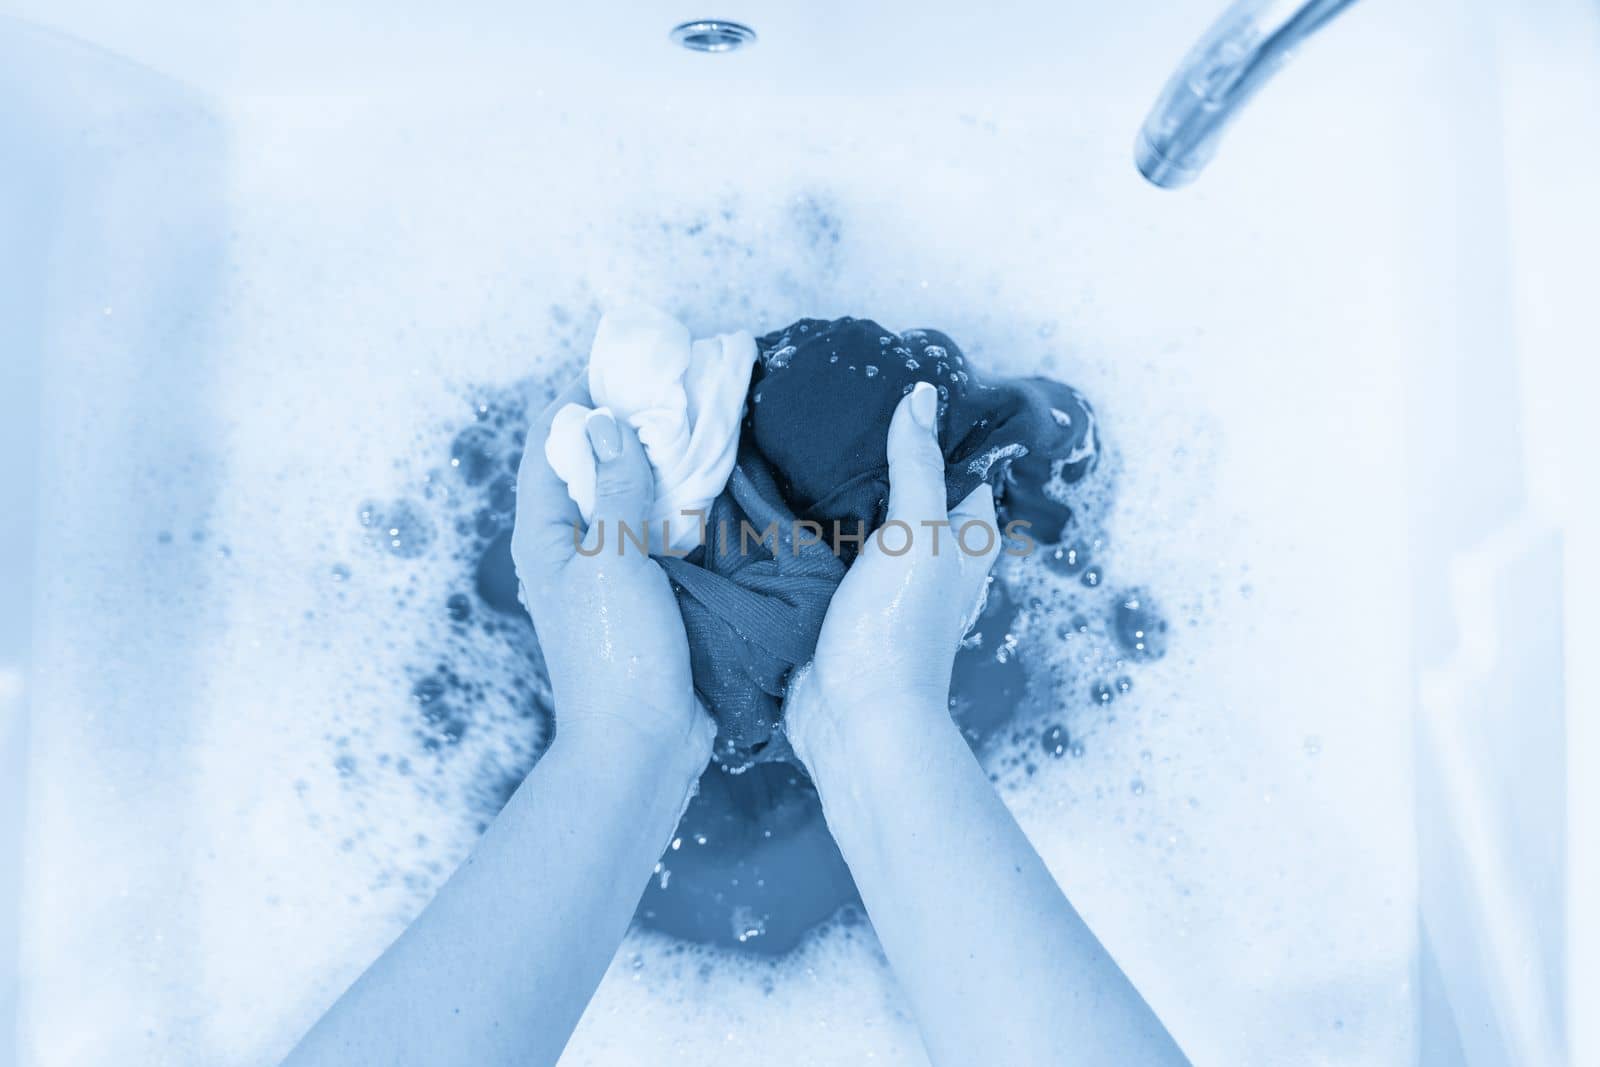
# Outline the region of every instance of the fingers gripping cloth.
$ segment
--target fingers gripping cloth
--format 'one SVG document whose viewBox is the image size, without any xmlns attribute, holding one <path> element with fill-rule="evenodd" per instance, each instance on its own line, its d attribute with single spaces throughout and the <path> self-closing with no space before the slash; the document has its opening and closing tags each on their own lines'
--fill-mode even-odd
<svg viewBox="0 0 1600 1067">
<path fill-rule="evenodd" d="M 706 462 L 699 478 L 674 483 L 711 502 L 704 527 L 705 542 L 684 557 L 658 556 L 675 590 L 686 628 L 696 693 L 718 722 L 717 757 L 732 766 L 748 762 L 773 738 L 790 672 L 811 659 L 827 604 L 861 545 L 885 520 L 888 496 L 887 431 L 894 409 L 919 380 L 939 388 L 939 439 L 946 463 L 947 506 L 953 507 L 984 482 L 995 488 L 1002 524 L 1022 519 L 1033 541 L 1058 541 L 1072 514 L 1059 488 L 1083 478 L 1096 463 L 1098 444 L 1092 409 L 1074 389 L 1043 378 L 983 380 L 949 336 L 931 329 L 894 334 L 868 319 L 802 320 L 753 342 L 749 355 L 726 356 L 745 335 L 724 335 L 721 361 L 707 361 L 702 378 L 675 376 L 689 336 L 669 317 L 646 309 L 629 313 L 633 348 L 672 357 L 633 356 L 590 380 L 595 402 L 611 404 L 637 427 L 658 478 L 655 518 L 672 517 L 676 553 L 687 547 L 678 531 L 683 492 L 665 512 L 664 474 L 678 454 L 659 444 L 685 440 L 676 413 L 684 409 L 695 455 L 727 462 L 713 488 L 718 464 Z M 586 411 L 574 405 L 569 427 L 559 412 L 545 450 L 587 520 L 592 514 L 594 467 L 582 434 Z M 597 335 L 593 360 L 624 349 L 609 315 Z M 744 420 L 709 421 L 743 404 Z M 822 537 L 809 536 L 797 519 L 820 524 Z M 690 523 L 687 545 L 699 544 L 702 530 Z M 697 381 L 699 386 L 672 392 L 674 382 Z M 640 377 L 624 382 L 628 367 Z"/>
<path fill-rule="evenodd" d="M 870 532 L 884 520 L 888 500 L 887 427 L 897 404 L 920 380 L 933 384 L 939 391 L 939 439 L 946 463 L 947 506 L 954 507 L 982 482 L 991 484 L 1012 518 L 1031 522 L 1030 536 L 1042 541 L 1057 541 L 1072 512 L 1044 491 L 1053 478 L 1069 484 L 1082 478 L 1096 461 L 1097 439 L 1091 408 L 1073 388 L 1044 378 L 983 380 L 951 338 L 936 330 L 911 330 L 897 336 L 870 320 L 847 318 L 831 321 L 805 319 L 760 339 L 761 361 L 752 378 L 745 435 L 774 470 L 784 500 L 798 515 L 830 525 L 833 520 L 865 521 Z"/>
<path fill-rule="evenodd" d="M 670 529 L 672 549 L 683 553 L 698 544 L 700 521 L 691 512 L 704 513 L 724 487 L 735 461 L 746 388 L 757 351 L 748 331 L 693 341 L 682 323 L 653 308 L 641 305 L 606 314 L 599 324 L 589 358 L 588 388 L 596 409 L 569 403 L 556 414 L 544 449 L 551 468 L 564 481 L 585 522 L 592 522 L 596 490 L 596 469 L 584 426 L 591 411 L 603 409 L 636 429 L 655 476 L 655 500 L 648 520 L 656 530 Z"/>
</svg>

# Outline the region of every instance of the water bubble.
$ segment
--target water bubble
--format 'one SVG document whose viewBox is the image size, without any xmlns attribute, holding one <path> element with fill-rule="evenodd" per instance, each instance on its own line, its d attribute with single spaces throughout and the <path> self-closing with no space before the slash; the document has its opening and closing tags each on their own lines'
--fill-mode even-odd
<svg viewBox="0 0 1600 1067">
<path fill-rule="evenodd" d="M 459 687 L 459 680 L 453 672 L 442 668 L 417 680 L 412 686 L 411 697 L 421 711 L 424 719 L 435 734 L 427 740 L 430 747 L 436 748 L 445 743 L 453 744 L 460 741 L 467 729 L 468 722 L 447 698 L 452 690 Z"/>
<path fill-rule="evenodd" d="M 427 708 L 443 697 L 448 688 L 445 681 L 437 675 L 428 675 L 414 683 L 412 689 L 412 697 L 420 706 Z"/>
<path fill-rule="evenodd" d="M 1045 554 L 1045 563 L 1050 569 L 1069 576 L 1079 574 L 1088 564 L 1088 549 L 1081 541 L 1067 545 L 1058 546 Z"/>
<path fill-rule="evenodd" d="M 1118 642 L 1127 654 L 1136 659 L 1158 659 L 1166 653 L 1168 624 L 1141 590 L 1135 589 L 1125 593 L 1119 599 L 1113 611 L 1113 630 Z"/>
<path fill-rule="evenodd" d="M 361 524 L 372 532 L 373 539 L 390 554 L 400 558 L 413 559 L 424 555 L 434 539 L 434 524 L 416 503 L 402 499 L 383 507 L 370 503 L 364 504 L 358 513 Z"/>
<path fill-rule="evenodd" d="M 351 571 L 349 567 L 343 564 L 335 564 L 330 569 L 330 574 L 334 582 L 346 582 L 351 576 Z"/>
<path fill-rule="evenodd" d="M 477 485 L 487 480 L 496 466 L 496 442 L 493 432 L 482 426 L 473 425 L 466 428 L 456 436 L 451 445 L 451 465 L 468 485 Z"/>
<path fill-rule="evenodd" d="M 449 618 L 454 622 L 460 623 L 466 621 L 471 616 L 471 599 L 464 594 L 458 593 L 450 596 L 446 602 L 446 608 Z"/>
<path fill-rule="evenodd" d="M 1101 681 L 1094 684 L 1091 690 L 1091 695 L 1097 703 L 1103 705 L 1111 703 L 1115 695 L 1113 688 L 1107 682 Z"/>
<path fill-rule="evenodd" d="M 1057 725 L 1046 729 L 1041 736 L 1041 746 L 1046 753 L 1053 757 L 1058 758 L 1062 757 L 1069 750 L 1069 740 L 1067 731 L 1064 727 Z"/>
<path fill-rule="evenodd" d="M 742 943 L 765 933 L 766 925 L 764 917 L 757 915 L 748 905 L 740 905 L 733 909 L 731 920 L 734 935 L 737 940 Z"/>
<path fill-rule="evenodd" d="M 508 474 L 502 474 L 490 484 L 487 496 L 489 508 L 499 515 L 509 515 L 514 513 L 516 504 L 516 479 Z"/>
<path fill-rule="evenodd" d="M 879 372 L 879 368 L 875 365 L 867 364 L 864 369 L 866 377 L 871 378 L 876 377 Z"/>
<path fill-rule="evenodd" d="M 927 358 L 938 360 L 942 360 L 948 358 L 948 351 L 942 346 L 934 344 L 926 345 L 924 353 Z"/>
<path fill-rule="evenodd" d="M 1145 791 L 1145 785 L 1141 779 L 1135 778 L 1130 782 L 1130 791 L 1136 796 L 1142 796 Z"/>
<path fill-rule="evenodd" d="M 796 345 L 786 344 L 771 353 L 768 359 L 768 367 L 773 370 L 779 370 L 788 366 L 797 351 Z"/>
<path fill-rule="evenodd" d="M 402 501 L 390 507 L 387 520 L 388 548 L 391 554 L 401 558 L 416 558 L 422 555 L 432 542 L 434 531 L 432 523 L 419 507 L 408 501 Z"/>
<path fill-rule="evenodd" d="M 487 508 L 479 510 L 474 516 L 473 527 L 478 536 L 486 539 L 493 538 L 500 530 L 503 524 L 502 517 Z"/>
<path fill-rule="evenodd" d="M 904 362 L 904 365 L 907 370 L 915 370 L 919 369 L 921 365 L 919 361 L 911 357 L 907 357 Z"/>
<path fill-rule="evenodd" d="M 1098 567 L 1090 567 L 1084 571 L 1080 579 L 1081 584 L 1091 588 L 1098 587 L 1102 580 L 1102 576 Z"/>
</svg>

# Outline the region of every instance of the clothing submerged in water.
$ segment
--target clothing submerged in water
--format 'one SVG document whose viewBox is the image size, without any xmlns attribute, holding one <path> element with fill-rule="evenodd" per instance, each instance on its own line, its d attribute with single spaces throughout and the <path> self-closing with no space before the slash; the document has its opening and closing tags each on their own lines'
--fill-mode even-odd
<svg viewBox="0 0 1600 1067">
<path fill-rule="evenodd" d="M 946 463 L 947 505 L 953 507 L 985 481 L 995 489 L 1002 523 L 1028 521 L 1027 537 L 1042 544 L 1059 540 L 1072 511 L 1046 491 L 1047 483 L 1074 483 L 1090 471 L 1099 447 L 1090 406 L 1073 388 L 1044 378 L 984 380 L 950 338 L 937 330 L 911 330 L 897 336 L 872 321 L 846 317 L 835 321 L 806 319 L 758 339 L 760 359 L 751 380 L 736 467 L 706 517 L 706 543 L 685 558 L 660 558 L 676 591 L 688 636 L 696 691 L 718 722 L 717 757 L 732 766 L 747 764 L 771 742 L 790 672 L 811 658 L 828 601 L 863 541 L 884 522 L 888 497 L 887 431 L 894 409 L 919 381 L 939 389 L 939 439 Z M 815 522 L 822 530 L 817 542 L 796 520 Z"/>
</svg>

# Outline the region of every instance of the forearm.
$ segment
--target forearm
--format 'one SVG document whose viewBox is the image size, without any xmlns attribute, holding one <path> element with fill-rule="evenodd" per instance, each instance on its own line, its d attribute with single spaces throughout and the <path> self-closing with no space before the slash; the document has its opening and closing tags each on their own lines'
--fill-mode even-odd
<svg viewBox="0 0 1600 1067">
<path fill-rule="evenodd" d="M 642 891 L 710 751 L 712 728 L 702 715 L 686 740 L 664 745 L 618 735 L 560 734 L 465 861 L 419 917 L 310 1032 L 288 1062 L 355 1064 L 546 1064 L 555 1062 L 622 939 Z"/>
<path fill-rule="evenodd" d="M 943 706 L 924 707 L 870 708 L 829 715 L 830 729 L 813 731 L 803 757 L 815 778 L 828 823 L 846 858 L 886 954 L 911 1004 L 935 1064 L 994 1062 L 1017 1064 L 1182 1062 L 1181 1055 L 1149 1008 L 1072 908 L 996 793 Z"/>
</svg>

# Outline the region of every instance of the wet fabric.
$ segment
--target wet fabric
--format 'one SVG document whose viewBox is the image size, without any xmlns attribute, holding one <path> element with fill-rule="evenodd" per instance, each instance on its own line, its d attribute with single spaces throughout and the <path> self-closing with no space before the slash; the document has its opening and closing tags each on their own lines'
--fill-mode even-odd
<svg viewBox="0 0 1600 1067">
<path fill-rule="evenodd" d="M 594 409 L 570 403 L 557 412 L 544 448 L 549 465 L 565 483 L 585 522 L 593 518 L 597 471 L 584 426 L 593 410 L 604 410 L 635 428 L 655 474 L 655 497 L 649 518 L 653 528 L 672 530 L 672 549 L 683 553 L 699 543 L 696 522 L 684 512 L 703 513 L 725 486 L 736 458 L 743 409 L 757 350 L 748 331 L 691 341 L 688 328 L 665 313 L 647 305 L 631 305 L 605 314 L 597 329 L 586 374 Z"/>
<path fill-rule="evenodd" d="M 685 627 L 697 695 L 718 722 L 717 753 L 726 763 L 742 763 L 769 740 L 777 721 L 790 670 L 811 658 L 825 610 L 847 567 L 826 542 L 795 537 L 795 515 L 787 506 L 766 462 L 746 443 L 724 493 L 712 504 L 706 523 L 706 543 L 686 559 L 663 557 L 658 559 L 674 585 Z M 760 536 L 771 527 L 772 537 Z"/>
<path fill-rule="evenodd" d="M 939 437 L 946 461 L 947 505 L 954 506 L 985 481 L 996 489 L 1001 523 L 1027 521 L 1027 536 L 1040 544 L 1059 540 L 1072 512 L 1055 495 L 1093 468 L 1098 445 L 1091 409 L 1075 389 L 1044 378 L 987 379 L 971 366 L 953 340 L 937 330 L 913 330 L 896 335 L 870 320 L 846 318 L 833 321 L 806 319 L 759 339 L 737 463 L 705 526 L 706 544 L 685 558 L 660 559 L 676 589 L 690 643 L 695 688 L 719 723 L 718 757 L 736 764 L 767 745 L 778 719 L 788 673 L 811 658 L 828 600 L 858 550 L 854 534 L 874 531 L 885 519 L 888 495 L 887 428 L 898 402 L 921 380 L 939 388 Z M 821 544 L 795 534 L 794 519 L 817 522 L 824 528 Z M 775 521 L 778 541 L 756 537 Z"/>
</svg>

